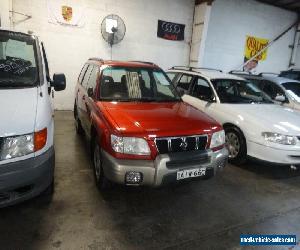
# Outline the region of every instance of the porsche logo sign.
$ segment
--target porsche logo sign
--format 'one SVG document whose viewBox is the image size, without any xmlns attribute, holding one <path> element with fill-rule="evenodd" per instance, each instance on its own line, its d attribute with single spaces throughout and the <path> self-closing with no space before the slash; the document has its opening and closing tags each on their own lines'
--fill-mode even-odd
<svg viewBox="0 0 300 250">
<path fill-rule="evenodd" d="M 68 6 L 62 6 L 62 15 L 65 21 L 69 21 L 68 22 L 72 20 L 72 16 L 73 12 L 72 7 Z"/>
</svg>

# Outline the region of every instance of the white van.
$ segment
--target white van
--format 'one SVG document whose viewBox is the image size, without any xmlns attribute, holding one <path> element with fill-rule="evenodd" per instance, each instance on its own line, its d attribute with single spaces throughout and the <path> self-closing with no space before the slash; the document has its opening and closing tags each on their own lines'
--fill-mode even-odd
<svg viewBox="0 0 300 250">
<path fill-rule="evenodd" d="M 53 191 L 54 181 L 54 167 L 55 163 L 53 142 L 54 140 L 54 129 L 52 97 L 52 88 L 57 91 L 64 90 L 66 86 L 65 74 L 54 74 L 52 81 L 49 75 L 48 63 L 43 45 L 36 36 L 18 32 L 0 29 L 0 207 L 11 205 L 28 199 L 44 192 L 50 195 Z"/>
</svg>

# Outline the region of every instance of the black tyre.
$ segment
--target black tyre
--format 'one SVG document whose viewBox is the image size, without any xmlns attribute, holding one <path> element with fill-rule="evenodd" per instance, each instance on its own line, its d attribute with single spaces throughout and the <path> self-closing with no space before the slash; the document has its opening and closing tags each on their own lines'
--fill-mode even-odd
<svg viewBox="0 0 300 250">
<path fill-rule="evenodd" d="M 237 165 L 241 165 L 245 163 L 247 159 L 247 153 L 246 140 L 243 134 L 238 128 L 234 127 L 225 127 L 226 143 L 229 153 L 229 162 Z"/>
<path fill-rule="evenodd" d="M 84 134 L 84 131 L 82 127 L 81 122 L 78 116 L 77 106 L 75 102 L 74 107 L 74 117 L 75 121 L 76 133 L 80 135 Z"/>
<path fill-rule="evenodd" d="M 100 191 L 109 189 L 111 187 L 111 183 L 105 176 L 102 165 L 102 157 L 100 147 L 98 144 L 96 138 L 93 144 L 93 152 L 92 156 L 93 160 L 93 164 L 94 176 L 96 184 L 97 187 Z"/>
</svg>

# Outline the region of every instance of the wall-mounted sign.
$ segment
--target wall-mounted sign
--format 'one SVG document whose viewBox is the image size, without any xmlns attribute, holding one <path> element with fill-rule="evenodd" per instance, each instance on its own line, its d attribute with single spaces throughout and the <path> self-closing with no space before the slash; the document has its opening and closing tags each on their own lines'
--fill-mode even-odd
<svg viewBox="0 0 300 250">
<path fill-rule="evenodd" d="M 48 13 L 48 20 L 50 23 L 76 27 L 83 27 L 85 24 L 85 7 L 84 0 L 70 0 L 68 1 L 68 5 L 65 4 L 65 1 L 61 0 L 49 0 L 47 1 Z"/>
<path fill-rule="evenodd" d="M 246 36 L 245 50 L 244 53 L 244 62 L 246 62 L 251 58 L 257 54 L 267 46 L 269 42 L 269 40 L 252 36 Z M 263 61 L 266 60 L 267 56 L 267 49 L 250 61 L 244 66 L 244 70 L 249 72 L 254 70 L 258 65 L 259 61 Z"/>
<path fill-rule="evenodd" d="M 72 15 L 73 10 L 72 7 L 68 6 L 62 6 L 62 15 L 65 21 L 69 22 L 71 21 L 73 16 Z"/>
<path fill-rule="evenodd" d="M 158 23 L 157 36 L 164 39 L 178 41 L 184 40 L 185 25 L 183 24 L 179 24 L 165 21 L 159 20 L 158 19 Z"/>
</svg>

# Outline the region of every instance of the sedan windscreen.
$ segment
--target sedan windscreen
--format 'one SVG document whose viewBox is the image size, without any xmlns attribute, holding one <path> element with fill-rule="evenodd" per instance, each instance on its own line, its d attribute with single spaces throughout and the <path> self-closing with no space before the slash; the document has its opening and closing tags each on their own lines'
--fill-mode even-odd
<svg viewBox="0 0 300 250">
<path fill-rule="evenodd" d="M 100 92 L 100 97 L 102 100 L 129 101 L 176 101 L 181 100 L 169 79 L 163 71 L 150 68 L 121 67 L 109 67 L 104 69 L 102 74 Z"/>
<path fill-rule="evenodd" d="M 14 32 L 0 31 L 0 88 L 9 88 L 31 86 L 36 85 L 38 77 L 37 67 L 35 39 L 31 36 L 18 33 Z"/>
<path fill-rule="evenodd" d="M 273 103 L 270 97 L 263 92 L 253 84 L 247 81 L 230 79 L 216 79 L 212 81 L 213 85 L 217 93 L 221 103 L 233 103 L 237 104 L 248 103 Z"/>
<path fill-rule="evenodd" d="M 285 82 L 287 83 L 283 83 L 282 85 L 285 89 L 290 91 L 299 98 L 300 96 L 300 82 Z"/>
</svg>

